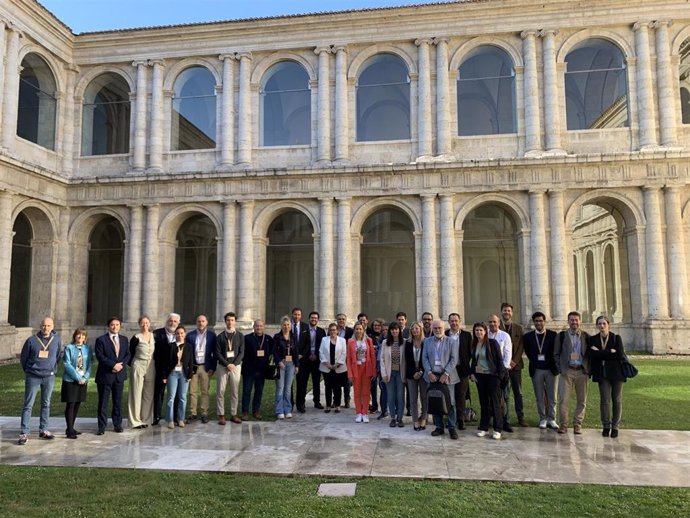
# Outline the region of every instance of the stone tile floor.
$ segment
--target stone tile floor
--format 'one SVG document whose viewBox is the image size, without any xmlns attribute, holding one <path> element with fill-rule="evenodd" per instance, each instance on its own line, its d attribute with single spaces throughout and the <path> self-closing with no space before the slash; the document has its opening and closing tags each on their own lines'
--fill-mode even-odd
<svg viewBox="0 0 690 518">
<path fill-rule="evenodd" d="M 171 430 L 162 425 L 141 430 L 126 429 L 122 434 L 113 433 L 111 425 L 104 436 L 96 436 L 96 419 L 78 419 L 77 426 L 83 433 L 77 441 L 64 438 L 64 419 L 57 417 L 51 418 L 50 425 L 57 439 L 48 441 L 38 439 L 38 418 L 32 419 L 32 436 L 25 446 L 16 445 L 19 417 L 0 417 L 0 464 L 19 465 L 103 467 L 172 470 L 246 472 L 251 473 L 447 479 L 610 484 L 690 487 L 690 432 L 634 430 L 622 430 L 619 439 L 602 438 L 598 429 L 586 429 L 581 436 L 559 435 L 553 431 L 519 427 L 499 441 L 476 437 L 474 424 L 461 433 L 458 441 L 451 441 L 447 434 L 439 438 L 430 436 L 431 427 L 416 433 L 407 419 L 405 428 L 389 428 L 389 420 L 355 423 L 353 409 L 335 415 L 309 408 L 306 414 L 297 414 L 293 419 L 276 422 L 250 422 L 220 426 L 214 421 L 204 425 L 199 422 Z"/>
</svg>

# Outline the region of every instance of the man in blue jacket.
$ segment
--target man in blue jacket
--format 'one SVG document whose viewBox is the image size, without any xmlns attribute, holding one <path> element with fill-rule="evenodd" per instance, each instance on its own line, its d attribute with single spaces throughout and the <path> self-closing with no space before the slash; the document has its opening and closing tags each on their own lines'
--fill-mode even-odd
<svg viewBox="0 0 690 518">
<path fill-rule="evenodd" d="M 41 389 L 41 409 L 39 429 L 39 437 L 50 441 L 55 437 L 48 429 L 51 398 L 55 377 L 55 372 L 62 353 L 61 340 L 54 330 L 54 323 L 52 318 L 46 316 L 41 322 L 40 331 L 27 339 L 22 348 L 20 359 L 21 365 L 25 373 L 25 384 L 24 405 L 21 420 L 21 429 L 17 444 L 22 445 L 27 443 L 30 430 L 29 425 L 34 402 L 39 389 Z"/>
<path fill-rule="evenodd" d="M 194 349 L 194 359 L 193 374 L 190 384 L 190 416 L 188 421 L 195 421 L 197 417 L 197 406 L 200 398 L 201 404 L 201 423 L 208 423 L 209 393 L 210 380 L 216 368 L 217 362 L 214 355 L 216 343 L 216 333 L 210 328 L 207 315 L 201 314 L 196 318 L 196 329 L 185 336 L 186 340 Z M 199 399 L 199 387 L 201 392 L 201 396 Z M 182 419 L 183 415 L 177 418 Z"/>
</svg>

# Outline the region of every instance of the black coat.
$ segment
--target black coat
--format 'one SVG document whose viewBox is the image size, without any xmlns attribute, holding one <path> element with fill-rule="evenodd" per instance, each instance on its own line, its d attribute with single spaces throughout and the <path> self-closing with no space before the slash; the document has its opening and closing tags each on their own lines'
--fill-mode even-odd
<svg viewBox="0 0 690 518">
<path fill-rule="evenodd" d="M 622 340 L 620 336 L 613 333 L 609 333 L 608 338 L 607 347 L 603 350 L 600 335 L 599 333 L 589 337 L 587 344 L 588 353 L 590 360 L 590 370 L 593 381 L 598 382 L 602 380 L 615 381 L 625 381 L 626 379 L 623 374 L 621 364 L 625 356 Z M 595 351 L 593 347 L 597 348 Z"/>
<path fill-rule="evenodd" d="M 185 379 L 190 380 L 193 374 L 194 360 L 194 348 L 189 342 L 183 342 L 182 357 L 180 361 Z M 178 354 L 178 348 L 177 344 L 171 344 L 166 378 L 172 373 L 177 365 L 178 359 L 177 352 Z"/>
<path fill-rule="evenodd" d="M 529 360 L 529 373 L 530 377 L 534 377 L 537 367 L 540 362 L 538 361 L 539 349 L 538 347 L 536 331 L 530 331 L 523 336 L 524 351 Z M 542 346 L 542 353 L 545 357 L 545 367 L 555 375 L 559 374 L 554 357 L 554 349 L 557 336 L 557 332 L 546 329 L 544 339 Z"/>
</svg>

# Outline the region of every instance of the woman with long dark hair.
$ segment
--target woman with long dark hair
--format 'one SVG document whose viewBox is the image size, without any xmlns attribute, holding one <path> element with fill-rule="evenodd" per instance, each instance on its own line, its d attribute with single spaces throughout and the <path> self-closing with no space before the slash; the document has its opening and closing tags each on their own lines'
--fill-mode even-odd
<svg viewBox="0 0 690 518">
<path fill-rule="evenodd" d="M 405 366 L 404 343 L 400 326 L 397 322 L 390 322 L 388 329 L 387 337 L 381 347 L 380 369 L 382 378 L 386 384 L 390 416 L 391 418 L 390 427 L 403 427 L 403 413 L 405 409 L 403 380 L 405 375 Z"/>
<path fill-rule="evenodd" d="M 336 413 L 340 413 L 341 396 L 342 388 L 347 379 L 347 347 L 345 339 L 338 335 L 338 328 L 336 323 L 331 323 L 328 327 L 328 335 L 322 338 L 319 350 L 320 365 L 319 368 L 324 375 L 326 407 L 325 413 L 331 412 L 331 405 L 333 404 Z"/>
<path fill-rule="evenodd" d="M 482 322 L 474 323 L 472 333 L 473 337 L 471 349 L 471 380 L 476 382 L 480 400 L 481 414 L 478 436 L 483 437 L 487 435 L 490 418 L 493 417 L 493 439 L 501 439 L 501 431 L 503 427 L 501 405 L 502 392 L 500 379 L 505 368 L 502 361 L 502 357 L 499 344 L 493 339 L 489 339 L 487 326 Z"/>
</svg>

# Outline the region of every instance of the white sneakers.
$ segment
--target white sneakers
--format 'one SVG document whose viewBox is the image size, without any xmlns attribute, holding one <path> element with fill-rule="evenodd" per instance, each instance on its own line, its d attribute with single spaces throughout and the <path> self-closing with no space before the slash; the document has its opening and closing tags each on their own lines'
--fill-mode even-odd
<svg viewBox="0 0 690 518">
<path fill-rule="evenodd" d="M 365 423 L 369 423 L 369 419 L 368 415 L 364 414 L 363 416 L 362 414 L 362 422 Z"/>
<path fill-rule="evenodd" d="M 545 419 L 541 419 L 539 424 L 539 428 L 542 429 L 546 429 L 547 425 L 547 420 Z"/>
<path fill-rule="evenodd" d="M 293 417 L 292 413 L 289 413 L 289 412 L 284 416 L 289 419 Z"/>
<path fill-rule="evenodd" d="M 497 431 L 494 431 L 492 435 L 493 439 L 498 440 L 502 439 L 501 438 L 501 433 Z"/>
<path fill-rule="evenodd" d="M 356 423 L 360 423 L 363 422 L 363 416 L 361 414 L 357 414 L 356 417 L 355 421 Z"/>
<path fill-rule="evenodd" d="M 169 429 L 174 429 L 175 427 L 175 425 L 173 421 L 169 421 L 167 425 Z"/>
<path fill-rule="evenodd" d="M 487 434 L 487 432 L 483 430 L 481 430 L 477 432 L 477 436 L 480 437 L 485 437 Z"/>
<path fill-rule="evenodd" d="M 279 414 L 278 414 L 277 418 L 280 420 L 285 419 L 285 414 L 281 413 Z"/>
<path fill-rule="evenodd" d="M 492 438 L 496 440 L 502 439 L 501 438 L 501 433 L 497 431 L 493 431 Z M 481 430 L 477 432 L 477 436 L 480 437 L 484 437 L 486 436 L 488 432 L 486 431 Z"/>
<path fill-rule="evenodd" d="M 552 429 L 556 430 L 560 427 L 559 426 L 554 419 L 551 419 L 547 420 L 547 426 Z"/>
</svg>

